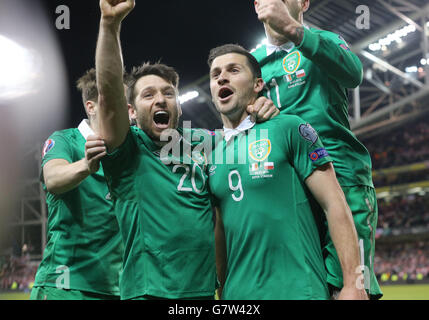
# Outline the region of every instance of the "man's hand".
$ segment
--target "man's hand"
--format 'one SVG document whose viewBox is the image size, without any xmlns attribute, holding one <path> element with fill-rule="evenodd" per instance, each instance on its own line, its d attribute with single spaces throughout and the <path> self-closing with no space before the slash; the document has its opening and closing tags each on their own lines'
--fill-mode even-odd
<svg viewBox="0 0 429 320">
<path fill-rule="evenodd" d="M 89 174 L 92 174 L 98 171 L 100 167 L 100 159 L 106 155 L 107 153 L 105 144 L 101 137 L 97 135 L 91 135 L 87 137 L 87 141 L 85 144 L 85 156 L 84 161 L 87 166 Z"/>
<path fill-rule="evenodd" d="M 260 122 L 264 122 L 273 118 L 277 116 L 280 112 L 279 110 L 270 99 L 268 99 L 265 97 L 259 97 L 255 102 L 253 105 L 249 105 L 247 108 L 247 112 L 251 115 L 253 121 L 260 123 Z"/>
<path fill-rule="evenodd" d="M 135 6 L 135 0 L 100 0 L 100 6 L 102 17 L 105 20 L 111 22 L 119 23 L 132 11 Z"/>
<path fill-rule="evenodd" d="M 351 286 L 353 287 L 343 287 L 340 292 L 338 296 L 337 300 L 368 300 L 368 296 L 365 290 L 366 289 L 359 289 L 355 287 Z"/>
<path fill-rule="evenodd" d="M 280 34 L 285 36 L 288 39 L 298 45 L 300 44 L 303 38 L 303 26 L 297 21 L 292 17 L 286 5 L 283 1 L 279 0 L 258 0 L 257 10 L 258 18 L 261 22 L 266 23 L 275 31 Z"/>
</svg>

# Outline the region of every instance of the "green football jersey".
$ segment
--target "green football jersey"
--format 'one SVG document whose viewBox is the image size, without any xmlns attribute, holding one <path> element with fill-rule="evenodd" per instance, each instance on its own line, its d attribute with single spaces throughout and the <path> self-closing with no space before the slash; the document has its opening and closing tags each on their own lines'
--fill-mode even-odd
<svg viewBox="0 0 429 320">
<path fill-rule="evenodd" d="M 162 149 L 151 140 L 142 129 L 131 127 L 124 143 L 117 149 L 107 156 L 102 161 L 112 198 L 115 203 L 119 224 L 125 247 L 124 268 L 120 285 L 122 299 L 130 299 L 145 295 L 174 299 L 214 295 L 216 282 L 213 216 L 208 192 L 205 160 L 201 155 L 193 154 L 192 158 L 185 156 L 183 151 L 189 144 L 184 138 L 172 146 L 181 153 L 170 152 L 163 156 L 162 150 L 168 150 L 169 145 Z M 172 163 L 166 165 L 165 158 L 174 159 Z"/>
<path fill-rule="evenodd" d="M 43 259 L 38 268 L 35 281 L 35 287 L 41 286 L 84 291 L 107 295 L 119 295 L 119 279 L 122 268 L 122 260 L 123 248 L 118 225 L 101 165 L 99 170 L 82 181 L 79 186 L 65 193 L 58 195 L 47 192 L 46 197 L 48 211 L 47 242 Z M 54 132 L 46 142 L 43 153 L 42 168 L 49 161 L 55 159 L 63 159 L 71 163 L 81 160 L 85 155 L 85 138 L 77 128 Z M 45 189 L 44 181 L 42 172 L 41 180 Z"/>
<path fill-rule="evenodd" d="M 224 225 L 227 255 L 226 281 L 224 286 L 222 298 L 227 300 L 232 299 L 328 299 L 329 295 L 326 280 L 326 274 L 315 216 L 312 209 L 316 202 L 304 182 L 317 167 L 331 161 L 315 130 L 300 118 L 292 115 L 280 115 L 270 121 L 256 125 L 251 129 L 243 131 L 234 138 L 215 149 L 215 159 L 209 169 L 209 184 L 214 205 L 220 208 Z"/>
<path fill-rule="evenodd" d="M 351 131 L 348 119 L 348 105 L 347 88 L 357 87 L 362 82 L 362 65 L 359 59 L 348 47 L 346 43 L 339 35 L 327 31 L 305 28 L 303 42 L 297 47 L 290 43 L 278 49 L 270 45 L 264 45 L 253 52 L 262 69 L 262 76 L 266 86 L 265 94 L 270 97 L 282 113 L 298 115 L 313 126 L 321 136 L 324 144 L 334 162 L 335 169 L 339 183 L 343 186 L 364 185 L 373 187 L 371 172 L 371 159 L 367 150 Z"/>
</svg>

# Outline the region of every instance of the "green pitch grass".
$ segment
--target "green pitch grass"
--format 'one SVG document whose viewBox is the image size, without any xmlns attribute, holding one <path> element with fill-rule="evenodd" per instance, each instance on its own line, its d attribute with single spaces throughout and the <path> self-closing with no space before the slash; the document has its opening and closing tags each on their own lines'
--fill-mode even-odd
<svg viewBox="0 0 429 320">
<path fill-rule="evenodd" d="M 413 285 L 398 285 L 382 286 L 381 289 L 384 295 L 383 294 L 382 300 L 429 300 L 429 285 L 425 284 L 417 284 Z"/>
<path fill-rule="evenodd" d="M 0 300 L 29 300 L 30 296 L 30 293 L 16 292 L 14 293 L 0 293 Z"/>
<path fill-rule="evenodd" d="M 382 300 L 429 300 L 429 285 L 415 284 L 417 285 L 396 285 L 384 286 L 381 288 L 384 294 Z M 26 293 L 17 292 L 15 293 L 0 293 L 0 300 L 29 300 L 30 294 Z"/>
</svg>

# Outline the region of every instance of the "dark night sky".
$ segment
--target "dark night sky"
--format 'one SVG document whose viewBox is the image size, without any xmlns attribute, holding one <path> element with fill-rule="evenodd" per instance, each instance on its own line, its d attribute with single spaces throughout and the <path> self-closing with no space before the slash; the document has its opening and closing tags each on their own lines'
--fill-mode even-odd
<svg viewBox="0 0 429 320">
<path fill-rule="evenodd" d="M 189 0 L 175 1 L 167 0 L 157 1 L 137 0 L 135 9 L 126 19 L 123 24 L 121 36 L 125 64 L 128 69 L 145 61 L 156 62 L 159 58 L 163 62 L 176 68 L 181 78 L 181 87 L 191 83 L 204 75 L 208 72 L 206 61 L 209 50 L 213 47 L 227 43 L 238 43 L 249 49 L 255 46 L 264 35 L 263 27 L 259 22 L 253 7 L 253 2 L 245 0 L 225 0 L 217 1 Z M 81 103 L 80 97 L 74 86 L 75 81 L 88 69 L 94 65 L 95 50 L 100 16 L 99 0 L 42 0 L 48 17 L 52 22 L 52 27 L 62 48 L 68 74 L 70 95 L 70 126 L 76 126 L 84 115 L 83 107 L 77 108 Z M 71 22 L 69 30 L 56 30 L 55 21 L 59 15 L 54 10 L 60 5 L 66 5 L 70 8 Z"/>
</svg>

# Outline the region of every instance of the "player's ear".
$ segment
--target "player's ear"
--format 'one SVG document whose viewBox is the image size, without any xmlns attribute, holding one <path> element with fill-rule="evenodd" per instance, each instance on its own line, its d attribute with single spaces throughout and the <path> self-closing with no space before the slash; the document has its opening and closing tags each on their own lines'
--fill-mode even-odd
<svg viewBox="0 0 429 320">
<path fill-rule="evenodd" d="M 263 89 L 264 87 L 264 82 L 262 78 L 256 78 L 254 84 L 254 91 L 259 94 Z"/>
<path fill-rule="evenodd" d="M 96 106 L 97 106 L 95 102 L 91 100 L 89 100 L 85 102 L 85 109 L 88 116 L 88 117 L 93 116 L 95 116 L 96 112 Z"/>
<path fill-rule="evenodd" d="M 137 118 L 137 113 L 135 108 L 130 104 L 128 104 L 128 111 L 130 123 L 134 122 Z"/>
<path fill-rule="evenodd" d="M 302 11 L 303 13 L 307 12 L 310 6 L 310 0 L 302 0 Z"/>
</svg>

